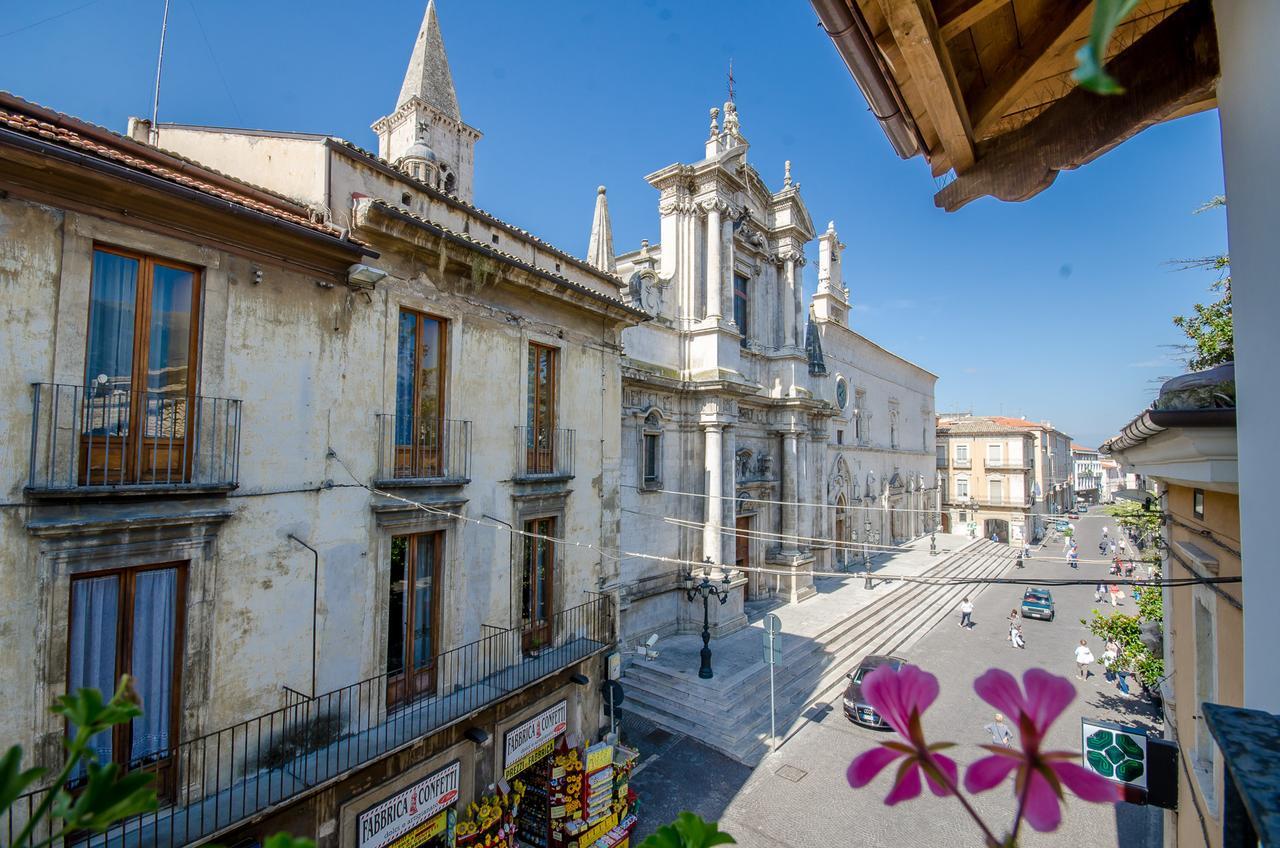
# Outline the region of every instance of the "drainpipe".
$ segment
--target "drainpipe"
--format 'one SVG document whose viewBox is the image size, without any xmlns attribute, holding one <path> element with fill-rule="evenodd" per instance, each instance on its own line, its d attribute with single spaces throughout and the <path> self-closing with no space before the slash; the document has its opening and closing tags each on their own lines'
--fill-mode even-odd
<svg viewBox="0 0 1280 848">
<path fill-rule="evenodd" d="M 317 668 L 317 628 L 318 606 L 318 552 L 310 545 L 290 532 L 287 537 L 309 550 L 313 555 L 313 604 L 312 637 L 311 680 L 310 692 L 313 700 L 316 696 Z"/>
<path fill-rule="evenodd" d="M 829 36 L 897 154 L 901 159 L 908 159 L 927 149 L 920 137 L 919 130 L 911 118 L 896 84 L 880 56 L 878 48 L 855 0 L 811 0 L 822 27 Z"/>
</svg>

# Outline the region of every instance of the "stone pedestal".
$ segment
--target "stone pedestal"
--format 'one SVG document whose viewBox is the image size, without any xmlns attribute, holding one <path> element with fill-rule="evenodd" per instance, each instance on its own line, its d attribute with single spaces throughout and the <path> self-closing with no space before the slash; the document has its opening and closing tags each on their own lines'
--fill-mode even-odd
<svg viewBox="0 0 1280 848">
<path fill-rule="evenodd" d="M 817 594 L 810 572 L 814 569 L 815 559 L 813 553 L 803 553 L 791 554 L 776 550 L 765 557 L 765 565 L 768 571 L 762 575 L 766 589 L 775 591 L 776 596 L 789 603 L 798 603 Z"/>
<path fill-rule="evenodd" d="M 746 577 L 735 577 L 729 585 L 729 599 L 723 606 L 716 597 L 711 598 L 708 605 L 710 630 L 713 639 L 728 635 L 746 626 L 748 622 L 744 607 L 747 582 Z M 692 601 L 687 600 L 684 590 L 680 590 L 677 600 L 678 619 L 676 632 L 696 635 L 701 633 L 703 625 L 703 606 L 701 597 L 697 597 Z M 719 587 L 723 587 L 722 575 L 714 571 L 711 579 Z M 702 580 L 699 573 L 697 580 Z"/>
</svg>

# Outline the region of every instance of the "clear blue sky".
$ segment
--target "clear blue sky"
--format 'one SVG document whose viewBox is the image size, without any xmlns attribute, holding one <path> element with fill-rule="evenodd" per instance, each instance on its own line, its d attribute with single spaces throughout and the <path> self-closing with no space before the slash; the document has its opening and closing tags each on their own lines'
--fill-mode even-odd
<svg viewBox="0 0 1280 848">
<path fill-rule="evenodd" d="M 656 194 L 641 177 L 673 162 L 700 159 L 710 107 L 725 100 L 726 68 L 733 57 L 743 132 L 752 144 L 749 158 L 776 189 L 788 157 L 817 227 L 833 218 L 847 246 L 845 272 L 855 306 L 853 326 L 880 344 L 938 374 L 937 408 L 1048 419 L 1080 441 L 1098 445 L 1151 400 L 1155 379 L 1181 371 L 1166 345 L 1180 340 L 1169 319 L 1207 296 L 1207 273 L 1171 270 L 1167 261 L 1225 251 L 1225 213 L 1192 214 L 1197 206 L 1223 190 L 1217 112 L 1150 129 L 1023 204 L 982 200 L 949 215 L 931 205 L 935 184 L 922 160 L 898 161 L 805 1 L 556 0 L 547 3 L 437 0 L 464 120 L 481 130 L 476 172 L 478 204 L 578 255 L 585 253 L 596 185 L 607 184 L 618 252 L 658 239 Z M 172 0 L 160 120 L 333 133 L 373 149 L 370 123 L 392 109 L 425 2 Z M 11 0 L 0 24 L 0 88 L 121 131 L 129 114 L 149 115 L 162 0 Z M 806 266 L 807 287 L 813 289 L 817 262 Z"/>
</svg>

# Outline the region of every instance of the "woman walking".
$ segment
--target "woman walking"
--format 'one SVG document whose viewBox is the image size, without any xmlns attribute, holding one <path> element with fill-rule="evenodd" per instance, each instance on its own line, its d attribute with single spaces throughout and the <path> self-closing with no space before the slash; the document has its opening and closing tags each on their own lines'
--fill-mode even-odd
<svg viewBox="0 0 1280 848">
<path fill-rule="evenodd" d="M 1082 680 L 1087 679 L 1089 672 L 1089 667 L 1095 660 L 1086 640 L 1081 639 L 1078 646 L 1075 650 L 1075 660 L 1077 667 L 1077 677 Z"/>
</svg>

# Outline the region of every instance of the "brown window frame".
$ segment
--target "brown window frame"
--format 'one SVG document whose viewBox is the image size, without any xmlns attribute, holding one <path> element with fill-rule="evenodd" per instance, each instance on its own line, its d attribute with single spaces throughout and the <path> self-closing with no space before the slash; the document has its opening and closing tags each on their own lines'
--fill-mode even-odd
<svg viewBox="0 0 1280 848">
<path fill-rule="evenodd" d="M 182 673 L 185 652 L 186 604 L 189 559 L 136 566 L 96 570 L 72 576 L 67 597 L 67 638 L 73 629 L 74 601 L 74 586 L 78 582 L 112 576 L 119 577 L 119 589 L 117 597 L 115 678 L 117 683 L 122 675 L 132 673 L 133 621 L 137 574 L 173 568 L 176 572 L 175 605 L 170 710 L 170 754 L 138 768 L 156 774 L 154 786 L 161 799 L 172 799 L 176 784 L 176 754 L 180 738 L 182 707 Z M 132 744 L 132 721 L 114 726 L 111 731 L 113 760 L 121 765 L 122 771 L 130 771 L 130 763 L 125 757 Z M 64 677 L 69 691 L 71 686 L 72 647 L 68 644 Z M 77 789 L 82 780 L 78 780 L 71 785 Z M 103 692 L 104 701 L 113 694 Z M 70 734 L 70 722 L 66 722 L 66 732 Z"/>
<path fill-rule="evenodd" d="M 547 474 L 555 471 L 557 447 L 556 439 L 559 366 L 559 348 L 530 341 L 528 347 L 526 410 L 526 468 L 529 473 Z M 547 362 L 548 378 L 545 385 L 537 378 L 544 354 Z M 547 420 L 541 420 L 540 411 L 545 409 Z"/>
<path fill-rule="evenodd" d="M 397 376 L 400 362 L 399 335 L 400 319 L 407 315 L 415 317 L 415 348 L 413 356 L 413 371 L 414 379 L 410 429 L 412 439 L 420 432 L 421 367 L 424 339 L 424 321 L 434 321 L 439 329 L 438 369 L 440 376 L 436 399 L 438 412 L 435 428 L 436 437 L 434 445 L 401 444 L 399 431 L 400 413 L 398 396 L 394 430 L 395 456 L 393 473 L 396 478 L 434 478 L 443 474 L 446 457 L 444 447 L 446 401 L 449 378 L 448 371 L 449 319 L 402 305 L 397 320 L 397 345 L 396 356 Z"/>
<path fill-rule="evenodd" d="M 553 539 L 558 537 L 559 516 L 551 515 L 524 519 L 522 528 L 525 533 L 521 566 L 520 600 L 522 649 L 528 651 L 550 643 L 553 636 L 552 629 L 555 613 L 555 599 L 554 582 L 556 566 L 557 547 Z M 541 582 L 544 616 L 540 619 L 536 617 L 536 597 L 526 598 L 527 588 L 533 583 L 532 578 L 539 552 L 546 552 L 545 568 Z M 526 604 L 531 613 L 526 616 Z"/>
<path fill-rule="evenodd" d="M 122 479 L 128 482 L 188 482 L 191 476 L 193 440 L 191 436 L 191 412 L 194 408 L 200 370 L 201 324 L 203 292 L 203 272 L 198 266 L 108 244 L 94 243 L 91 251 L 89 313 L 86 320 L 84 370 L 85 393 L 79 463 L 80 485 L 106 484 Z M 128 433 L 114 444 L 89 437 L 92 415 L 88 394 L 94 375 L 88 374 L 94 285 L 93 258 L 98 252 L 138 261 L 134 311 L 132 357 L 128 414 Z M 143 406 L 147 390 L 152 300 L 156 265 L 192 273 L 191 307 L 187 359 L 186 413 L 183 436 L 179 439 L 146 439 Z M 180 472 L 177 479 L 173 476 L 176 463 Z M 174 442 L 178 443 L 175 463 Z"/>
<path fill-rule="evenodd" d="M 402 647 L 404 658 L 401 670 L 395 673 L 387 670 L 386 697 L 388 706 L 409 702 L 419 697 L 433 695 L 437 689 L 441 605 L 441 585 L 445 547 L 445 530 L 413 534 L 396 534 L 391 541 L 402 537 L 406 540 L 405 563 L 405 598 L 403 604 L 403 620 Z M 416 578 L 411 576 L 411 570 L 416 567 L 418 546 L 424 544 L 434 545 L 432 564 L 430 609 L 431 623 L 431 651 L 426 663 L 420 666 L 416 664 L 413 649 L 414 618 L 417 606 L 414 594 L 416 590 Z M 391 630 L 389 595 L 386 641 L 389 653 Z M 388 572 L 390 578 L 390 549 L 388 549 Z"/>
</svg>

